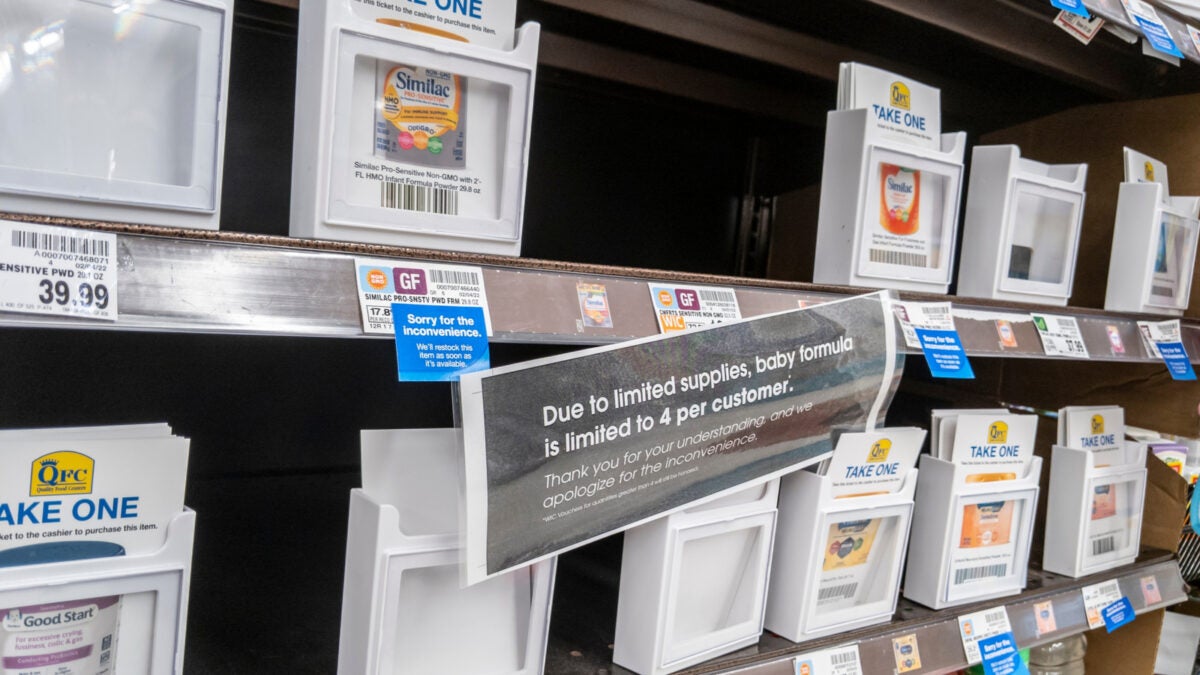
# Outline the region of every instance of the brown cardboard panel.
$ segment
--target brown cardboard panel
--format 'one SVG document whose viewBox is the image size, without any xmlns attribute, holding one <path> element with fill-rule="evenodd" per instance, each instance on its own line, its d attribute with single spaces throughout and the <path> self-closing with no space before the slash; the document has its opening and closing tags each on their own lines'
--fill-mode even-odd
<svg viewBox="0 0 1200 675">
<path fill-rule="evenodd" d="M 1105 627 L 1086 632 L 1088 642 L 1084 665 L 1088 673 L 1101 673 L 1109 675 L 1126 674 L 1153 674 L 1165 609 L 1137 616 L 1136 620 L 1111 633 L 1107 633 Z"/>
<path fill-rule="evenodd" d="M 813 277 L 819 209 L 820 185 L 816 184 L 780 195 L 776 200 L 774 221 L 772 225 L 766 276 L 771 279 L 811 282 Z"/>
<path fill-rule="evenodd" d="M 1187 484 L 1185 480 L 1157 458 L 1148 455 L 1146 461 L 1148 471 L 1144 503 L 1141 542 L 1142 546 L 1177 552 L 1181 539 L 1181 534 L 1187 514 Z"/>
<path fill-rule="evenodd" d="M 1200 195 L 1200 164 L 1194 160 L 1200 148 L 1200 118 L 1194 113 L 1200 104 L 1200 94 L 1157 99 L 1090 105 L 1072 109 L 1009 128 L 981 135 L 980 144 L 1018 144 L 1024 157 L 1048 163 L 1088 163 L 1087 194 L 1071 306 L 1102 308 L 1104 302 L 1119 183 L 1123 180 L 1122 146 L 1128 146 L 1164 161 L 1169 169 L 1170 192 L 1176 195 Z M 1187 316 L 1200 316 L 1200 277 L 1193 279 L 1193 290 Z"/>
</svg>

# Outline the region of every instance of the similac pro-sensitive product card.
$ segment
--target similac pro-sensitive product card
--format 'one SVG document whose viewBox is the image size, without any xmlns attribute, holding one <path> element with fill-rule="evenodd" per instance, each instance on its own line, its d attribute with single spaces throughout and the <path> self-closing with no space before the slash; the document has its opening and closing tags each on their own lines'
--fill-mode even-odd
<svg viewBox="0 0 1200 675">
<path fill-rule="evenodd" d="M 839 109 L 867 109 L 869 120 L 885 135 L 906 143 L 941 149 L 941 114 L 939 89 L 882 69 L 852 62 L 843 64 L 839 72 Z"/>
<path fill-rule="evenodd" d="M 39 430 L 26 436 L 0 435 L 0 462 L 6 469 L 0 473 L 0 565 L 54 562 L 56 556 L 86 557 L 88 547 L 112 556 L 114 548 L 122 549 L 125 555 L 147 554 L 158 550 L 165 541 L 167 525 L 183 508 L 189 445 L 188 439 L 167 435 L 154 436 L 140 435 L 145 427 L 131 428 L 132 437 L 120 438 L 120 428 L 103 430 L 92 438 L 66 429 L 61 435 Z"/>
<path fill-rule="evenodd" d="M 1094 463 L 1098 467 L 1124 463 L 1125 431 L 1123 407 L 1115 406 L 1070 406 L 1059 410 L 1058 439 L 1059 444 L 1065 447 L 1090 451 L 1094 454 Z"/>
<path fill-rule="evenodd" d="M 1033 457 L 1036 434 L 1037 416 L 1022 414 L 991 415 L 983 414 L 957 415 L 953 441 L 952 461 L 964 468 L 964 480 L 968 483 L 1010 480 L 1024 476 Z"/>
<path fill-rule="evenodd" d="M 869 432 L 844 433 L 839 437 L 826 472 L 833 497 L 839 498 L 893 492 L 900 489 L 908 473 L 913 467 L 920 452 L 926 434 L 925 430 L 914 427 L 898 427 Z"/>
</svg>

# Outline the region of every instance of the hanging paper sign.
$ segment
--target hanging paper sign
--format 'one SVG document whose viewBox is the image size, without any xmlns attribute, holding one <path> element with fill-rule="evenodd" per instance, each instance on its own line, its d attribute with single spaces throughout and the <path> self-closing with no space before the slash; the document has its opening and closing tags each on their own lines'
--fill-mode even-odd
<svg viewBox="0 0 1200 675">
<path fill-rule="evenodd" d="M 877 293 L 782 313 L 580 351 L 463 376 L 460 393 L 466 460 L 466 559 L 468 584 L 540 560 L 712 497 L 767 480 L 826 458 L 832 450 L 831 427 L 862 431 L 880 421 L 900 372 L 889 294 Z"/>
</svg>

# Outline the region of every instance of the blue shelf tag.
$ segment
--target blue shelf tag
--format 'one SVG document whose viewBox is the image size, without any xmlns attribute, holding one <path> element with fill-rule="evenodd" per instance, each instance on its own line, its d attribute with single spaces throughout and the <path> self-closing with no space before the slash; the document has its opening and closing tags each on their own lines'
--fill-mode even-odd
<svg viewBox="0 0 1200 675">
<path fill-rule="evenodd" d="M 400 381 L 457 381 L 461 374 L 490 368 L 490 359 L 483 307 L 463 307 L 400 303 L 392 303 L 391 311 L 395 334 L 398 377 Z"/>
<path fill-rule="evenodd" d="M 1156 346 L 1172 378 L 1176 380 L 1191 381 L 1197 379 L 1186 350 L 1181 342 L 1158 342 Z"/>
<path fill-rule="evenodd" d="M 1122 3 L 1125 7 L 1128 18 L 1139 27 L 1147 42 L 1152 48 L 1160 52 L 1182 59 L 1183 55 L 1176 44 L 1169 30 L 1159 17 L 1155 8 L 1142 0 L 1127 0 Z"/>
<path fill-rule="evenodd" d="M 982 659 L 982 664 L 985 675 L 1029 675 L 1028 667 L 1021 658 L 1014 636 L 1010 631 L 979 640 L 978 645 Z"/>
<path fill-rule="evenodd" d="M 1064 11 L 1080 16 L 1086 19 L 1090 19 L 1091 17 L 1082 0 L 1051 0 L 1052 6 Z"/>
<path fill-rule="evenodd" d="M 1122 596 L 1121 599 L 1105 607 L 1101 612 L 1106 628 L 1109 633 L 1131 622 L 1135 619 L 1135 615 L 1132 605 L 1127 597 Z"/>
<path fill-rule="evenodd" d="M 974 373 L 956 330 L 939 330 L 916 327 L 915 331 L 921 345 L 922 350 L 933 377 L 953 379 L 974 379 Z"/>
</svg>

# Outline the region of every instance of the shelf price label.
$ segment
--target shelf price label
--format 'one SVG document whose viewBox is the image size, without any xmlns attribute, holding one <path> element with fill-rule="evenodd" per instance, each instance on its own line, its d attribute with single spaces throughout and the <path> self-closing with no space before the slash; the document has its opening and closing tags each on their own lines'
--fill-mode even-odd
<svg viewBox="0 0 1200 675">
<path fill-rule="evenodd" d="M 817 651 L 796 657 L 794 663 L 794 675 L 862 675 L 858 644 L 844 646 Z"/>
<path fill-rule="evenodd" d="M 742 316 L 734 289 L 727 287 L 706 287 L 650 283 L 648 286 L 661 334 L 663 334 L 739 320 Z"/>
<path fill-rule="evenodd" d="M 383 259 L 354 258 L 356 281 L 364 334 L 393 335 L 392 303 L 398 303 L 456 308 L 481 307 L 487 336 L 493 335 L 481 268 L 472 266 L 447 265 Z"/>
<path fill-rule="evenodd" d="M 893 307 L 907 346 L 921 349 L 933 377 L 955 379 L 974 379 L 974 374 L 954 324 L 952 306 L 949 302 L 939 303 L 895 302 Z"/>
<path fill-rule="evenodd" d="M 1104 610 L 1115 603 L 1123 599 L 1117 579 L 1111 579 L 1100 583 L 1084 587 L 1081 589 L 1089 628 L 1093 629 L 1105 626 Z"/>
<path fill-rule="evenodd" d="M 979 664 L 985 659 L 981 651 L 980 643 L 986 639 L 1008 633 L 1010 639 L 1012 630 L 1009 618 L 1004 607 L 997 607 L 958 617 L 961 638 L 968 664 Z"/>
<path fill-rule="evenodd" d="M 9 221 L 0 221 L 0 311 L 116 321 L 118 314 L 116 234 Z"/>
<path fill-rule="evenodd" d="M 1083 340 L 1081 330 L 1075 317 L 1044 314 L 1032 314 L 1033 320 L 1042 342 L 1044 354 L 1052 356 L 1089 359 L 1089 353 Z"/>
<path fill-rule="evenodd" d="M 1197 379 L 1186 350 L 1182 342 L 1180 320 L 1169 320 L 1160 322 L 1139 321 L 1138 326 L 1146 342 L 1147 350 L 1163 360 L 1172 378 L 1181 381 L 1189 381 Z"/>
<path fill-rule="evenodd" d="M 1153 6 L 1143 0 L 1121 0 L 1127 15 L 1131 22 L 1140 29 L 1147 43 L 1155 50 L 1178 58 L 1183 58 L 1183 54 L 1175 43 L 1169 30 L 1160 18 Z"/>
</svg>

